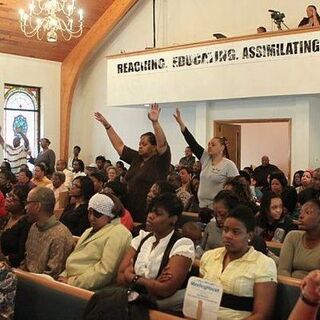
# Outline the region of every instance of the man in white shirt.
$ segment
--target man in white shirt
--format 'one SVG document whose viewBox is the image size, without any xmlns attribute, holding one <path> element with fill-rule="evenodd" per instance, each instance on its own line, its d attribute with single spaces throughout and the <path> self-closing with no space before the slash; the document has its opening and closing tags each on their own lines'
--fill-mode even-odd
<svg viewBox="0 0 320 320">
<path fill-rule="evenodd" d="M 70 190 L 73 178 L 75 178 L 72 176 L 74 176 L 72 172 L 71 171 L 67 169 L 67 164 L 65 160 L 61 159 L 57 161 L 56 166 L 56 171 L 59 171 L 64 173 L 65 175 L 65 180 L 64 185 Z"/>
<path fill-rule="evenodd" d="M 52 174 L 52 179 L 51 177 L 52 184 L 51 184 L 47 187 L 50 188 L 54 193 L 56 201 L 54 209 L 55 210 L 64 208 L 67 204 L 64 206 L 60 204 L 61 193 L 62 194 L 63 192 L 67 199 L 68 199 L 69 190 L 68 189 L 64 184 L 65 180 L 65 175 L 63 172 L 57 171 Z"/>
<path fill-rule="evenodd" d="M 5 142 L 1 134 L 0 135 L 0 143 L 4 149 L 6 154 L 6 158 L 10 164 L 12 173 L 17 174 L 20 170 L 20 166 L 23 164 L 27 164 L 27 156 L 29 149 L 29 141 L 26 136 L 21 130 L 20 128 L 14 128 L 15 136 L 13 140 L 13 144 L 12 146 L 6 143 Z M 21 143 L 19 135 L 21 136 L 24 141 L 23 145 Z M 0 129 L 1 131 L 1 126 Z"/>
</svg>

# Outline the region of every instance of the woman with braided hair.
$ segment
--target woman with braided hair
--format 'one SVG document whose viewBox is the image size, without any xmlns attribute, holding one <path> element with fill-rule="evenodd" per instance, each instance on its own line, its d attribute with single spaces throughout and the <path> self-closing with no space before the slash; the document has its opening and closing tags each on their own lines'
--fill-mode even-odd
<svg viewBox="0 0 320 320">
<path fill-rule="evenodd" d="M 176 113 L 174 117 L 179 125 L 182 133 L 186 141 L 195 155 L 201 161 L 202 169 L 200 175 L 200 183 L 198 192 L 199 204 L 200 208 L 204 208 L 207 207 L 212 208 L 214 198 L 223 188 L 225 182 L 228 177 L 234 177 L 239 175 L 237 167 L 229 158 L 227 143 L 227 139 L 224 137 L 214 137 L 209 141 L 207 150 L 200 146 L 187 128 L 182 119 L 179 109 L 176 109 Z"/>
</svg>

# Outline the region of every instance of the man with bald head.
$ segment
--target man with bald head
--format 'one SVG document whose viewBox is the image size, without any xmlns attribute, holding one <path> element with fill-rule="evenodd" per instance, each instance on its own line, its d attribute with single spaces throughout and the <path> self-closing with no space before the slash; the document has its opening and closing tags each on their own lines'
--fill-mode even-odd
<svg viewBox="0 0 320 320">
<path fill-rule="evenodd" d="M 26 243 L 26 253 L 25 258 L 20 267 L 24 270 L 35 273 L 43 273 L 55 278 L 64 270 L 66 260 L 72 250 L 74 245 L 74 241 L 70 232 L 62 223 L 57 220 L 54 214 L 55 198 L 53 191 L 46 187 L 36 187 L 29 192 L 25 208 L 30 220 L 34 222 L 30 229 Z"/>
<path fill-rule="evenodd" d="M 254 171 L 255 176 L 256 174 L 257 180 L 257 186 L 264 187 L 268 187 L 268 183 L 267 178 L 272 172 L 280 170 L 278 168 L 278 167 L 270 163 L 269 157 L 267 155 L 263 155 L 261 159 L 261 165 L 257 167 Z"/>
</svg>

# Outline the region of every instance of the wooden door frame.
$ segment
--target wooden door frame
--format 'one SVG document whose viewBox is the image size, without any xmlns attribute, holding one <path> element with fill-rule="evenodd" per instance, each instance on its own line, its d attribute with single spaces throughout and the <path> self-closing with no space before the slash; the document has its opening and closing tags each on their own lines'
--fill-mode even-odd
<svg viewBox="0 0 320 320">
<path fill-rule="evenodd" d="M 243 124 L 250 123 L 288 123 L 288 133 L 289 143 L 288 164 L 288 184 L 290 184 L 291 180 L 291 166 L 292 160 L 291 162 L 292 152 L 292 119 L 290 118 L 279 118 L 267 119 L 263 119 L 259 118 L 261 119 L 238 119 L 232 120 L 234 119 L 222 120 L 214 120 L 213 123 L 213 135 L 214 137 L 215 130 L 215 126 L 221 124 L 238 124 L 245 123 Z"/>
</svg>

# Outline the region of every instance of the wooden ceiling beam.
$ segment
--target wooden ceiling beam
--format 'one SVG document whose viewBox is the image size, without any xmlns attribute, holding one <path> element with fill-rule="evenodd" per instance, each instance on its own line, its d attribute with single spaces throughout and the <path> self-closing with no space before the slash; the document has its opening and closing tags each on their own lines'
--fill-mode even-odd
<svg viewBox="0 0 320 320">
<path fill-rule="evenodd" d="M 60 158 L 67 160 L 68 155 L 70 128 L 70 124 L 72 101 L 74 92 L 80 72 L 89 58 L 91 53 L 101 44 L 114 28 L 138 0 L 114 0 L 101 17 L 91 28 L 68 55 L 63 62 L 61 68 L 61 80 L 60 115 Z"/>
</svg>

